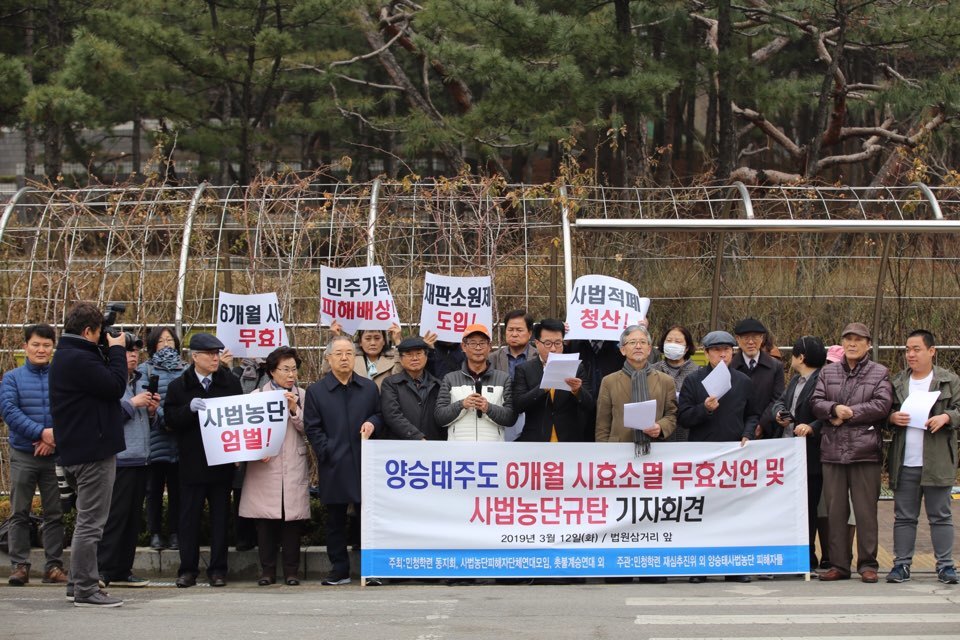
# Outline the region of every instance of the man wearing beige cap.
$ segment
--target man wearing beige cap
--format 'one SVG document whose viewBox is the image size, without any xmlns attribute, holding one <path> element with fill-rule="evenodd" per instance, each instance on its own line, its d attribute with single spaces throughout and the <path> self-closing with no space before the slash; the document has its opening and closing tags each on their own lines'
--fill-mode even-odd
<svg viewBox="0 0 960 640">
<path fill-rule="evenodd" d="M 845 355 L 840 362 L 827 364 L 822 369 L 811 399 L 811 406 L 815 416 L 825 422 L 822 428 L 821 455 L 823 475 L 823 494 L 826 505 L 829 528 L 829 558 L 833 566 L 819 576 L 822 581 L 850 579 L 852 557 L 845 526 L 849 516 L 848 492 L 856 518 L 858 571 L 863 582 L 874 583 L 878 581 L 878 537 L 877 506 L 880 490 L 882 447 L 881 427 L 885 424 L 892 405 L 892 389 L 887 368 L 870 360 L 871 334 L 866 325 L 854 322 L 843 328 L 841 344 Z"/>
<path fill-rule="evenodd" d="M 512 425 L 516 419 L 512 398 L 511 379 L 506 372 L 494 369 L 489 365 L 488 358 L 491 348 L 491 332 L 484 324 L 472 324 L 465 329 L 461 345 L 467 359 L 460 370 L 447 373 L 441 384 L 435 411 L 437 426 L 448 429 L 448 439 L 466 441 L 504 441 L 504 428 Z"/>
</svg>

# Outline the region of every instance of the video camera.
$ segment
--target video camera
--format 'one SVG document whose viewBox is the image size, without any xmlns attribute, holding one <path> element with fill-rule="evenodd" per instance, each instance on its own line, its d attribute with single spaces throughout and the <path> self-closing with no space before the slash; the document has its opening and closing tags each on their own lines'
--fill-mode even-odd
<svg viewBox="0 0 960 640">
<path fill-rule="evenodd" d="M 101 326 L 102 332 L 100 338 L 99 344 L 104 351 L 108 348 L 107 337 L 108 334 L 113 337 L 119 337 L 122 333 L 125 339 L 124 346 L 127 351 L 131 351 L 143 347 L 143 341 L 136 335 L 130 332 L 124 332 L 114 326 L 118 316 L 123 314 L 126 308 L 125 304 L 117 302 L 109 302 L 106 307 Z"/>
</svg>

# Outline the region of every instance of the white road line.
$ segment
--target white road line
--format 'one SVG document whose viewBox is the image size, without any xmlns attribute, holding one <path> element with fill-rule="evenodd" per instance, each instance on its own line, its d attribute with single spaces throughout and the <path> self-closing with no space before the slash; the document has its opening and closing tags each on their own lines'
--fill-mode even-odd
<svg viewBox="0 0 960 640">
<path fill-rule="evenodd" d="M 664 625 L 678 626 L 729 625 L 752 625 L 765 624 L 778 625 L 801 624 L 821 625 L 826 624 L 888 624 L 892 625 L 960 623 L 960 614 L 920 613 L 905 613 L 895 614 L 828 614 L 824 613 L 804 614 L 760 615 L 756 614 L 742 615 L 677 616 L 669 615 L 638 615 L 634 624 L 645 626 Z"/>
<path fill-rule="evenodd" d="M 931 595 L 903 595 L 899 596 L 822 596 L 783 596 L 769 597 L 765 596 L 701 597 L 626 598 L 626 606 L 655 606 L 659 608 L 673 606 L 765 606 L 769 605 L 798 606 L 895 605 L 942 605 L 951 601 L 946 597 Z"/>
<path fill-rule="evenodd" d="M 896 636 L 816 636 L 816 640 L 851 640 L 851 638 L 868 638 L 871 640 L 952 640 L 956 638 L 956 634 L 949 634 L 945 635 L 918 635 Z M 810 640 L 810 636 L 772 636 L 752 637 L 730 636 L 728 637 L 695 638 L 679 637 L 652 637 L 648 640 Z"/>
</svg>

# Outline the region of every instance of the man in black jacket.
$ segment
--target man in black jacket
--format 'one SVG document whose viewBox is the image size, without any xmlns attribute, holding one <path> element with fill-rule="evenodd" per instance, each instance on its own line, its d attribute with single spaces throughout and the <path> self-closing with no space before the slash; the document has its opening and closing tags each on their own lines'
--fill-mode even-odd
<svg viewBox="0 0 960 640">
<path fill-rule="evenodd" d="M 242 384 L 227 368 L 220 365 L 220 354 L 224 347 L 223 343 L 210 333 L 198 333 L 192 337 L 189 345 L 193 364 L 169 384 L 164 405 L 165 424 L 176 433 L 180 461 L 181 504 L 179 517 L 180 563 L 176 585 L 183 588 L 195 585 L 199 569 L 199 533 L 204 501 L 209 504 L 210 526 L 210 561 L 207 571 L 211 586 L 220 587 L 226 585 L 227 565 L 227 537 L 230 496 L 234 467 L 232 463 L 208 466 L 202 439 L 198 413 L 205 409 L 205 399 L 238 395 L 242 395 Z"/>
<path fill-rule="evenodd" d="M 579 364 L 576 377 L 565 380 L 571 389 L 540 389 L 545 364 L 550 353 L 562 353 L 565 328 L 561 321 L 554 319 L 544 319 L 533 328 L 533 342 L 539 357 L 517 366 L 513 383 L 513 396 L 515 411 L 526 414 L 523 430 L 516 441 L 529 442 L 574 442 L 593 441 L 594 425 L 590 418 L 595 412 L 595 399 L 591 392 L 590 380 L 586 380 L 585 366 L 583 362 Z"/>
<path fill-rule="evenodd" d="M 399 361 L 404 371 L 386 378 L 382 383 L 380 392 L 381 410 L 386 430 L 385 435 L 386 439 L 423 440 L 446 440 L 446 431 L 438 428 L 434 416 L 436 401 L 440 386 L 440 381 L 426 370 L 429 349 L 429 345 L 420 337 L 405 338 L 398 346 Z"/>
<path fill-rule="evenodd" d="M 97 549 L 109 511 L 116 470 L 116 454 L 125 449 L 123 427 L 125 419 L 120 403 L 127 381 L 125 337 L 107 334 L 106 360 L 99 347 L 103 315 L 99 308 L 90 302 L 78 302 L 67 314 L 55 357 L 49 372 L 50 398 L 54 438 L 62 464 L 76 482 L 77 516 L 71 548 L 71 564 L 67 595 L 79 607 L 116 607 L 122 605 L 122 600 L 110 596 L 99 588 Z"/>
<path fill-rule="evenodd" d="M 775 437 L 780 430 L 776 424 L 771 408 L 774 401 L 784 393 L 785 379 L 783 363 L 769 355 L 763 348 L 765 341 L 769 339 L 766 327 L 756 318 L 745 318 L 735 325 L 734 332 L 740 351 L 731 359 L 730 368 L 745 374 L 750 380 L 753 390 L 752 400 L 755 412 L 759 415 L 759 423 L 753 435 L 765 438 Z"/>
<path fill-rule="evenodd" d="M 689 442 L 713 442 L 740 441 L 742 445 L 752 438 L 759 418 L 753 407 L 750 379 L 740 371 L 730 370 L 731 388 L 719 398 L 709 395 L 702 382 L 723 361 L 729 369 L 736 340 L 726 331 L 712 331 L 702 340 L 708 364 L 688 376 L 683 382 L 678 401 L 678 423 L 689 429 Z M 749 575 L 726 576 L 726 581 L 750 582 Z M 706 582 L 706 576 L 694 576 L 688 580 L 693 583 Z"/>
</svg>

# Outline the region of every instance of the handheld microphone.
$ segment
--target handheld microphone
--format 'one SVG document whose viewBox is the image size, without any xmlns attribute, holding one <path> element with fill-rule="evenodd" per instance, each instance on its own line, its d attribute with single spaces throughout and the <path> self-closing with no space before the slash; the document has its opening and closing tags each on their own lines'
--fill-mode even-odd
<svg viewBox="0 0 960 640">
<path fill-rule="evenodd" d="M 482 391 L 482 383 L 479 379 L 475 383 L 475 392 L 480 395 Z M 482 418 L 483 412 L 478 408 L 476 411 L 477 418 Z"/>
</svg>

